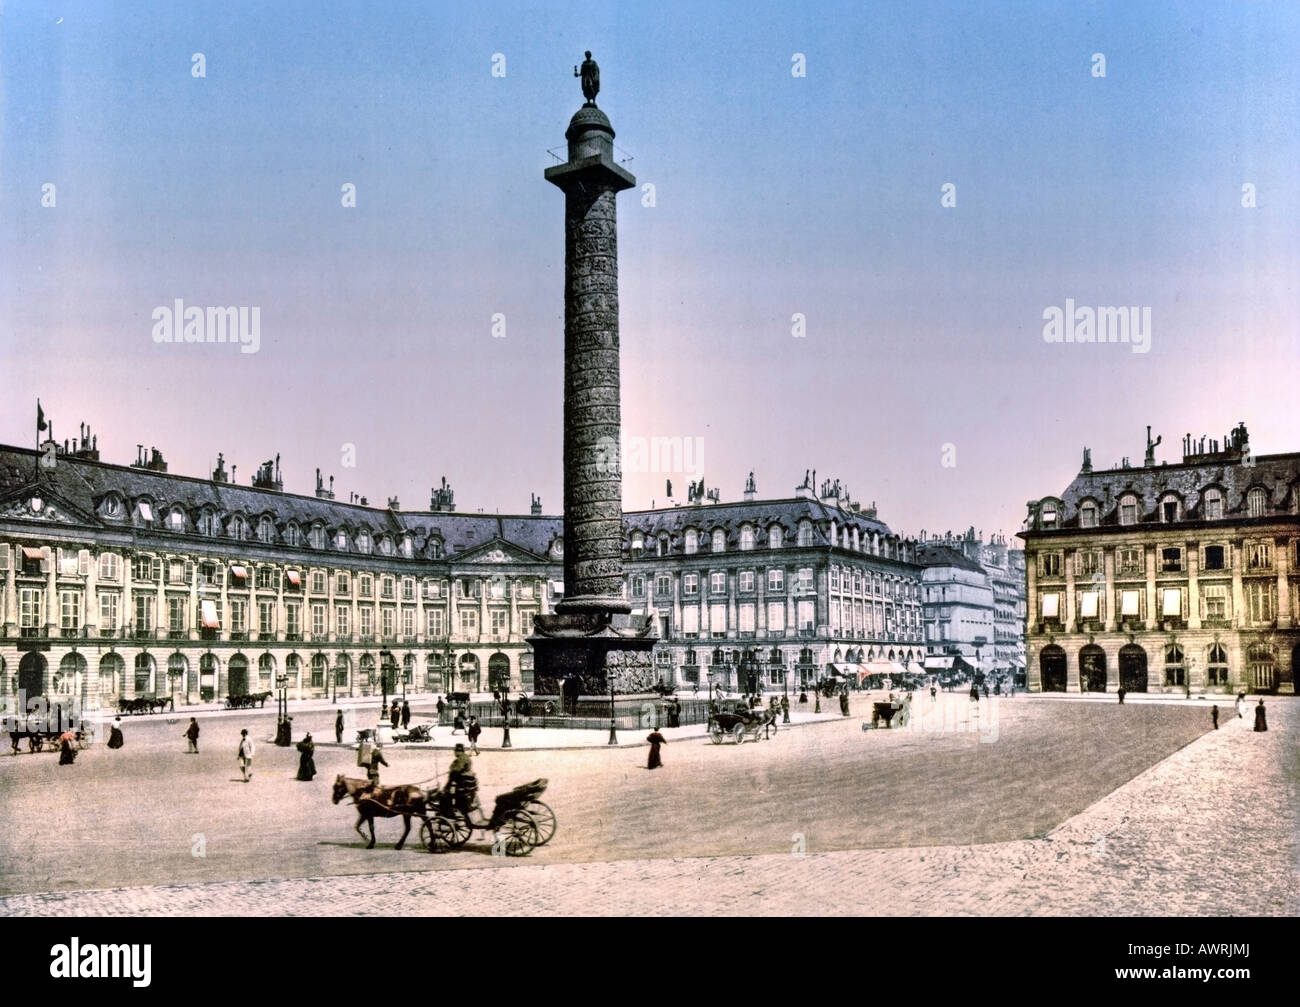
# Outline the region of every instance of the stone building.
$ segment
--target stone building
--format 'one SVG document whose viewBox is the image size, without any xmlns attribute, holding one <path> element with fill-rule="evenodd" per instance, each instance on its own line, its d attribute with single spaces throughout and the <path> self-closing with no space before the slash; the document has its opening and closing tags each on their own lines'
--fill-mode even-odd
<svg viewBox="0 0 1300 1007">
<path fill-rule="evenodd" d="M 1086 448 L 1080 472 L 1062 494 L 1029 502 L 1025 527 L 1029 689 L 1049 691 L 1182 691 L 1294 693 L 1300 638 L 1295 619 L 1300 571 L 1300 454 L 1253 455 L 1244 423 L 1222 441 L 1184 437 L 1182 462 L 1157 464 L 1149 429 L 1144 464 L 1094 471 Z"/>
<path fill-rule="evenodd" d="M 291 697 L 378 694 L 382 689 L 437 692 L 533 689 L 532 617 L 551 613 L 563 594 L 563 522 L 533 501 L 530 514 L 505 516 L 457 512 L 445 479 L 424 511 L 337 500 L 318 474 L 314 496 L 284 492 L 276 464 L 262 465 L 250 485 L 237 485 L 221 460 L 208 480 L 171 474 L 156 450 L 127 466 L 103 463 L 96 450 L 43 450 L 0 447 L 0 678 L 4 695 L 74 695 L 88 702 L 151 694 L 195 701 L 273 689 L 284 674 Z M 787 500 L 702 504 L 630 513 L 624 517 L 627 597 L 633 611 L 658 617 L 662 637 L 654 656 L 660 679 L 684 685 L 710 680 L 736 688 L 742 671 L 758 670 L 770 685 L 816 680 L 830 663 L 920 659 L 920 573 L 909 543 L 828 484 L 818 499 L 806 482 Z"/>
</svg>

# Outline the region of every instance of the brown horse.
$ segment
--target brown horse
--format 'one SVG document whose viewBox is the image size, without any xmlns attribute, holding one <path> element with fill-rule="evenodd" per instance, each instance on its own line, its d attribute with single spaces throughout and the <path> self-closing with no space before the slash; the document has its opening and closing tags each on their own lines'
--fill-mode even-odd
<svg viewBox="0 0 1300 1007">
<path fill-rule="evenodd" d="M 394 787 L 371 786 L 369 779 L 348 778 L 340 774 L 334 782 L 332 798 L 336 805 L 346 796 L 351 796 L 360 814 L 354 829 L 365 839 L 362 823 L 369 825 L 369 841 L 366 849 L 372 849 L 375 844 L 374 819 L 402 816 L 404 823 L 404 831 L 394 849 L 401 850 L 410 831 L 412 815 L 425 821 L 427 814 L 424 792 L 416 785 L 405 785 Z"/>
</svg>

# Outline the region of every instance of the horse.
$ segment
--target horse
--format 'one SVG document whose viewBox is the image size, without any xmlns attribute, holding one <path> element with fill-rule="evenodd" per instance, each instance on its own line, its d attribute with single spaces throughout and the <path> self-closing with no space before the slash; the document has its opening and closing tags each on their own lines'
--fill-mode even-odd
<svg viewBox="0 0 1300 1007">
<path fill-rule="evenodd" d="M 371 786 L 369 779 L 349 778 L 339 774 L 334 783 L 332 797 L 333 803 L 337 804 L 346 796 L 351 796 L 360 814 L 354 828 L 363 839 L 367 836 L 362 830 L 362 823 L 368 824 L 370 833 L 367 850 L 375 846 L 374 819 L 401 816 L 404 821 L 404 831 L 394 848 L 402 849 L 410 830 L 412 815 L 423 820 L 428 816 L 424 792 L 416 785 L 403 785 L 395 787 Z"/>
</svg>

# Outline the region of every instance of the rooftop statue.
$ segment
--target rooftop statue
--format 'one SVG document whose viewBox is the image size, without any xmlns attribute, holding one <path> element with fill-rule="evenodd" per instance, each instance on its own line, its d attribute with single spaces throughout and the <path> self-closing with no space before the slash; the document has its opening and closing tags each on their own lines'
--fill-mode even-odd
<svg viewBox="0 0 1300 1007">
<path fill-rule="evenodd" d="M 574 66 L 574 77 L 581 77 L 581 87 L 588 104 L 595 105 L 595 99 L 600 89 L 599 67 L 593 59 L 590 51 L 585 51 L 585 60 L 580 67 Z"/>
</svg>

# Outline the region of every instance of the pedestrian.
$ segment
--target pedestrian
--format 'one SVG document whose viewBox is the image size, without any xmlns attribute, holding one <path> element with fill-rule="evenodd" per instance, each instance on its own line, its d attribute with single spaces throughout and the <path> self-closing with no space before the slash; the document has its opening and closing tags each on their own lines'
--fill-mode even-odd
<svg viewBox="0 0 1300 1007">
<path fill-rule="evenodd" d="M 647 768 L 652 770 L 657 768 L 661 768 L 663 764 L 661 759 L 660 748 L 667 743 L 665 739 L 656 728 L 647 737 L 650 747 L 648 758 Z"/>
<path fill-rule="evenodd" d="M 781 701 L 781 707 L 783 720 L 787 723 L 789 722 L 789 711 L 790 705 L 788 695 L 783 695 Z"/>
<path fill-rule="evenodd" d="M 344 730 L 344 717 L 341 710 L 336 710 L 335 730 L 336 738 L 336 743 L 341 743 Z"/>
<path fill-rule="evenodd" d="M 937 701 L 937 690 L 936 686 L 932 684 L 930 688 L 930 693 L 932 704 L 933 706 Z"/>
<path fill-rule="evenodd" d="M 1211 716 L 1213 727 L 1216 731 L 1219 727 L 1219 709 L 1216 703 L 1211 707 Z"/>
<path fill-rule="evenodd" d="M 978 685 L 973 682 L 972 683 L 969 694 L 970 700 L 978 704 L 980 698 Z"/>
<path fill-rule="evenodd" d="M 106 746 L 111 749 L 119 749 L 123 747 L 124 741 L 122 732 L 120 728 L 121 718 L 116 716 L 114 723 L 110 728 L 110 736 Z"/>
<path fill-rule="evenodd" d="M 1126 695 L 1126 691 L 1122 686 L 1117 690 L 1118 703 L 1123 706 L 1125 695 Z"/>
<path fill-rule="evenodd" d="M 446 704 L 443 699 L 439 697 L 436 704 L 436 710 L 438 715 L 439 723 L 441 723 L 442 716 L 446 708 Z"/>
<path fill-rule="evenodd" d="M 847 688 L 840 693 L 839 702 L 842 716 L 849 716 L 849 698 Z"/>
<path fill-rule="evenodd" d="M 391 727 L 395 730 L 398 728 L 401 717 L 401 711 L 398 702 L 394 698 L 389 711 L 389 716 Z"/>
<path fill-rule="evenodd" d="M 475 755 L 479 754 L 477 746 L 477 740 L 481 733 L 481 727 L 476 717 L 471 716 L 466 730 L 466 734 L 472 751 Z"/>
<path fill-rule="evenodd" d="M 698 697 L 699 684 L 697 679 L 693 684 L 693 697 Z"/>
<path fill-rule="evenodd" d="M 1239 693 L 1236 698 L 1235 703 L 1235 707 L 1238 719 L 1244 719 L 1244 693 Z"/>
<path fill-rule="evenodd" d="M 1255 715 L 1254 732 L 1267 732 L 1266 714 L 1264 701 L 1261 697 L 1255 710 Z"/>
<path fill-rule="evenodd" d="M 197 743 L 200 731 L 199 726 L 195 717 L 191 717 L 189 726 L 183 735 L 187 740 L 187 754 L 197 754 L 198 750 Z"/>
<path fill-rule="evenodd" d="M 250 770 L 252 760 L 254 753 L 254 744 L 248 736 L 248 729 L 241 729 L 241 739 L 237 751 L 237 760 L 243 775 L 243 782 L 248 782 L 252 774 Z"/>
<path fill-rule="evenodd" d="M 314 760 L 314 743 L 309 731 L 296 747 L 300 753 L 300 762 L 296 779 L 299 781 L 310 782 L 313 778 L 316 772 Z"/>
<path fill-rule="evenodd" d="M 458 708 L 453 721 L 453 728 L 452 735 L 465 729 L 465 720 L 462 712 Z"/>
<path fill-rule="evenodd" d="M 59 736 L 60 748 L 60 754 L 59 765 L 65 765 L 74 764 L 76 756 L 76 751 L 73 745 L 76 736 L 70 731 L 65 731 Z"/>
<path fill-rule="evenodd" d="M 400 716 L 402 729 L 406 729 L 410 723 L 411 713 L 409 703 L 404 699 L 402 703 Z"/>
<path fill-rule="evenodd" d="M 369 789 L 373 790 L 379 787 L 379 765 L 387 766 L 389 765 L 383 757 L 380 745 L 376 742 L 372 748 L 370 758 L 366 766 L 369 783 Z"/>
</svg>

